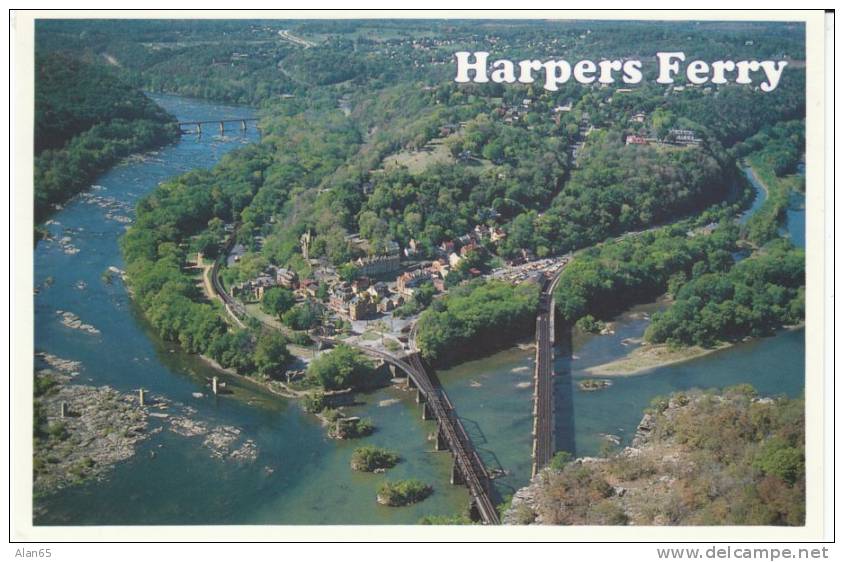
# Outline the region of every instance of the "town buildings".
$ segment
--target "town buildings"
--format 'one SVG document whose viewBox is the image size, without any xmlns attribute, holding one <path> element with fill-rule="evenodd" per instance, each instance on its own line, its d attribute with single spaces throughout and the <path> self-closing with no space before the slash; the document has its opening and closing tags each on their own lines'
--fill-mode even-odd
<svg viewBox="0 0 844 562">
<path fill-rule="evenodd" d="M 386 254 L 362 257 L 355 260 L 354 264 L 360 274 L 368 276 L 375 276 L 393 273 L 400 269 L 400 257 L 398 253 L 393 254 Z"/>
</svg>

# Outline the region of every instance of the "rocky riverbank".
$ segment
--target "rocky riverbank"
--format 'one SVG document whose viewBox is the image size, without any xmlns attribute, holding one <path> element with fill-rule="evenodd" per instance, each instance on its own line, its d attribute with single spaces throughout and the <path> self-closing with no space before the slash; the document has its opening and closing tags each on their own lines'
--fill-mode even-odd
<svg viewBox="0 0 844 562">
<path fill-rule="evenodd" d="M 33 464 L 34 492 L 36 496 L 93 478 L 100 477 L 116 463 L 133 457 L 137 444 L 149 436 L 147 411 L 139 405 L 137 399 L 107 386 L 100 387 L 72 384 L 71 380 L 78 375 L 81 365 L 77 362 L 66 360 L 47 354 L 40 354 L 39 358 L 47 367 L 36 370 L 35 431 Z"/>
<path fill-rule="evenodd" d="M 34 411 L 35 415 L 33 468 L 34 490 L 36 497 L 68 486 L 103 477 L 113 465 L 133 457 L 140 442 L 166 429 L 185 438 L 202 438 L 202 445 L 208 449 L 211 457 L 221 460 L 255 461 L 260 449 L 254 440 L 245 438 L 241 429 L 230 425 L 215 425 L 196 419 L 197 410 L 189 406 L 146 393 L 142 405 L 137 394 L 122 393 L 108 386 L 97 387 L 77 384 L 73 381 L 84 368 L 79 362 L 60 358 L 50 354 L 38 353 L 36 358 Z"/>
<path fill-rule="evenodd" d="M 619 452 L 602 458 L 578 458 L 557 469 L 547 468 L 534 477 L 528 486 L 517 491 L 502 520 L 506 524 L 622 525 L 802 525 L 805 508 L 805 477 L 803 445 L 804 423 L 802 400 L 759 398 L 748 386 L 739 386 L 720 393 L 694 391 L 657 400 L 643 416 L 631 445 Z"/>
</svg>

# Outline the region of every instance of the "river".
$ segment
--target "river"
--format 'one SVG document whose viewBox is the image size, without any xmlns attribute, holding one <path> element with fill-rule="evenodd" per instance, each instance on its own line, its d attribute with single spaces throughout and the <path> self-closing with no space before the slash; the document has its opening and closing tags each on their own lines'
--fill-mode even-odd
<svg viewBox="0 0 844 562">
<path fill-rule="evenodd" d="M 56 241 L 40 242 L 35 250 L 35 349 L 82 362 L 79 384 L 110 385 L 127 393 L 140 387 L 196 410 L 195 418 L 210 425 L 233 425 L 256 442 L 259 452 L 254 463 L 213 459 L 199 438 L 184 437 L 164 430 L 143 442 L 134 458 L 117 465 L 103 480 L 65 489 L 36 501 L 36 525 L 224 524 L 411 524 L 426 514 L 445 515 L 461 512 L 469 502 L 465 487 L 448 485 L 451 458 L 447 453 L 434 453 L 427 439 L 435 424 L 423 421 L 411 394 L 390 387 L 360 396 L 351 413 L 371 417 L 378 429 L 373 436 L 355 443 L 329 440 L 316 418 L 303 412 L 298 402 L 272 396 L 250 383 L 221 375 L 196 358 L 157 338 L 136 312 L 121 282 L 106 283 L 101 276 L 109 266 L 124 268 L 117 242 L 137 201 L 169 177 L 194 169 L 211 167 L 227 152 L 259 139 L 254 129 L 220 135 L 184 136 L 178 143 L 119 165 L 100 177 L 90 193 L 72 199 L 47 227 Z M 618 317 L 615 335 L 574 339 L 571 351 L 556 349 L 557 446 L 585 456 L 600 453 L 607 433 L 629 441 L 643 410 L 655 395 L 695 387 L 719 387 L 748 381 L 764 394 L 801 394 L 803 387 L 803 331 L 784 332 L 778 336 L 741 344 L 696 360 L 628 378 L 614 378 L 611 388 L 591 393 L 575 390 L 572 381 L 585 376 L 584 369 L 626 354 L 625 338 L 641 337 L 654 305 L 645 305 Z M 438 373 L 486 463 L 505 474 L 496 480 L 496 489 L 505 497 L 529 480 L 533 351 L 515 348 Z M 401 508 L 378 506 L 375 501 L 376 488 L 385 479 L 416 477 L 433 485 L 436 493 L 419 504 Z M 206 120 L 252 116 L 252 110 L 157 94 L 153 99 L 181 120 Z M 363 442 L 397 450 L 404 460 L 386 475 L 352 473 L 348 466 L 352 449 Z M 206 391 L 206 379 L 216 374 L 228 382 L 234 394 L 217 398 L 193 398 L 193 393 Z M 70 311 L 101 331 L 96 336 L 62 326 L 57 311 Z M 788 232 L 797 244 L 805 222 L 797 207 L 789 211 Z"/>
<path fill-rule="evenodd" d="M 687 362 L 654 369 L 644 374 L 627 377 L 611 377 L 612 387 L 590 392 L 580 390 L 575 383 L 585 378 L 596 378 L 585 369 L 623 357 L 630 351 L 647 328 L 650 314 L 664 306 L 659 302 L 635 307 L 613 319 L 614 335 L 575 335 L 570 343 L 555 348 L 556 445 L 559 450 L 567 450 L 578 456 L 598 456 L 610 443 L 606 436 L 618 438 L 622 446 L 630 442 L 644 410 L 655 396 L 696 388 L 720 388 L 742 383 L 750 383 L 763 395 L 799 396 L 804 392 L 805 358 L 804 330 L 784 331 L 775 336 L 742 343 Z M 480 453 L 490 466 L 505 471 L 506 475 L 496 480 L 496 488 L 503 497 L 529 482 L 531 469 L 532 396 L 533 350 L 516 347 L 439 373 L 439 377 L 473 437 L 479 444 Z M 797 246 L 805 246 L 805 212 L 800 195 L 795 195 L 783 230 Z M 743 222 L 765 202 L 766 194 L 761 185 L 746 171 L 755 192 L 754 202 L 740 218 Z"/>
<path fill-rule="evenodd" d="M 111 265 L 123 269 L 118 242 L 138 200 L 168 178 L 193 169 L 212 167 L 225 153 L 259 139 L 254 127 L 243 133 L 235 127 L 222 138 L 217 134 L 185 135 L 178 143 L 125 162 L 100 176 L 91 191 L 68 202 L 47 226 L 55 240 L 39 243 L 35 250 L 35 349 L 83 363 L 79 384 L 109 385 L 127 393 L 139 387 L 196 410 L 195 418 L 212 426 L 232 425 L 257 444 L 259 452 L 254 463 L 214 459 L 199 437 L 183 437 L 165 429 L 143 442 L 134 458 L 117 465 L 103 480 L 61 490 L 36 501 L 35 524 L 51 525 L 206 524 L 409 524 L 428 514 L 446 515 L 461 511 L 469 503 L 466 488 L 449 485 L 450 456 L 432 453 L 427 438 L 435 424 L 423 421 L 410 395 L 389 387 L 364 396 L 353 412 L 373 418 L 379 430 L 363 441 L 338 443 L 327 438 L 317 419 L 303 412 L 298 402 L 271 396 L 249 383 L 224 377 L 235 394 L 217 398 L 194 398 L 192 393 L 207 392 L 206 379 L 217 373 L 200 360 L 157 338 L 136 312 L 121 282 L 106 283 L 101 276 Z M 435 493 L 424 502 L 401 509 L 376 505 L 376 489 L 383 480 L 412 476 L 433 484 Z M 254 111 L 172 96 L 151 96 L 164 108 L 185 122 L 251 116 Z M 362 443 L 382 445 L 398 451 L 404 460 L 386 476 L 352 473 L 348 464 L 353 448 Z M 56 311 L 71 311 L 101 331 L 97 335 L 65 327 Z"/>
</svg>

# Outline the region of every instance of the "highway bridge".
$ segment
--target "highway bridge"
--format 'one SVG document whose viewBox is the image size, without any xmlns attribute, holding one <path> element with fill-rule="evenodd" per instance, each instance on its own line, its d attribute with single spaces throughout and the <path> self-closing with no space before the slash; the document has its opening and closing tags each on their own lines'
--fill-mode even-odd
<svg viewBox="0 0 844 562">
<path fill-rule="evenodd" d="M 416 402 L 421 405 L 423 419 L 437 421 L 437 431 L 435 439 L 435 450 L 449 450 L 453 457 L 450 483 L 467 485 L 472 499 L 471 510 L 484 524 L 500 524 L 499 515 L 490 495 L 491 478 L 448 397 L 435 375 L 427 371 L 415 349 L 415 341 L 411 346 L 412 352 L 404 358 L 363 345 L 351 344 L 365 354 L 380 360 L 405 373 L 409 385 L 416 388 Z M 235 322 L 242 327 L 247 313 L 242 304 L 228 294 L 219 279 L 219 268 L 234 243 L 233 234 L 211 269 L 212 287 Z M 333 346 L 342 342 L 331 338 L 313 336 L 314 341 L 322 345 Z M 268 329 L 278 329 L 268 323 L 262 322 Z"/>
<path fill-rule="evenodd" d="M 553 294 L 562 273 L 562 267 L 551 279 L 547 280 L 541 291 L 536 323 L 536 350 L 534 379 L 533 438 L 533 452 L 532 475 L 534 476 L 549 463 L 556 451 L 554 433 L 555 423 L 554 400 L 554 340 L 555 328 L 554 324 L 555 306 Z"/>
<path fill-rule="evenodd" d="M 257 122 L 259 118 L 246 117 L 244 118 L 236 118 L 216 120 L 200 121 L 182 121 L 177 123 L 182 134 L 202 134 L 202 129 L 203 125 L 208 126 L 218 125 L 220 134 L 224 134 L 226 125 L 239 124 L 241 131 L 245 131 L 249 122 Z"/>
</svg>

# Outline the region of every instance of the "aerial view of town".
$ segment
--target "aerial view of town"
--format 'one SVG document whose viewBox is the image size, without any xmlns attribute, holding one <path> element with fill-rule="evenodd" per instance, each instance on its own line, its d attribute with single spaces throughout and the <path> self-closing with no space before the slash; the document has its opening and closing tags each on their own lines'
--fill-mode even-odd
<svg viewBox="0 0 844 562">
<path fill-rule="evenodd" d="M 806 25 L 786 22 L 523 20 L 149 20 L 41 19 L 35 23 L 33 521 L 36 526 L 89 525 L 804 525 L 806 518 L 804 387 Z M 474 80 L 460 80 L 456 53 L 469 53 Z M 559 61 L 552 87 L 537 70 L 543 61 Z M 516 63 L 496 71 L 497 58 Z"/>
</svg>

